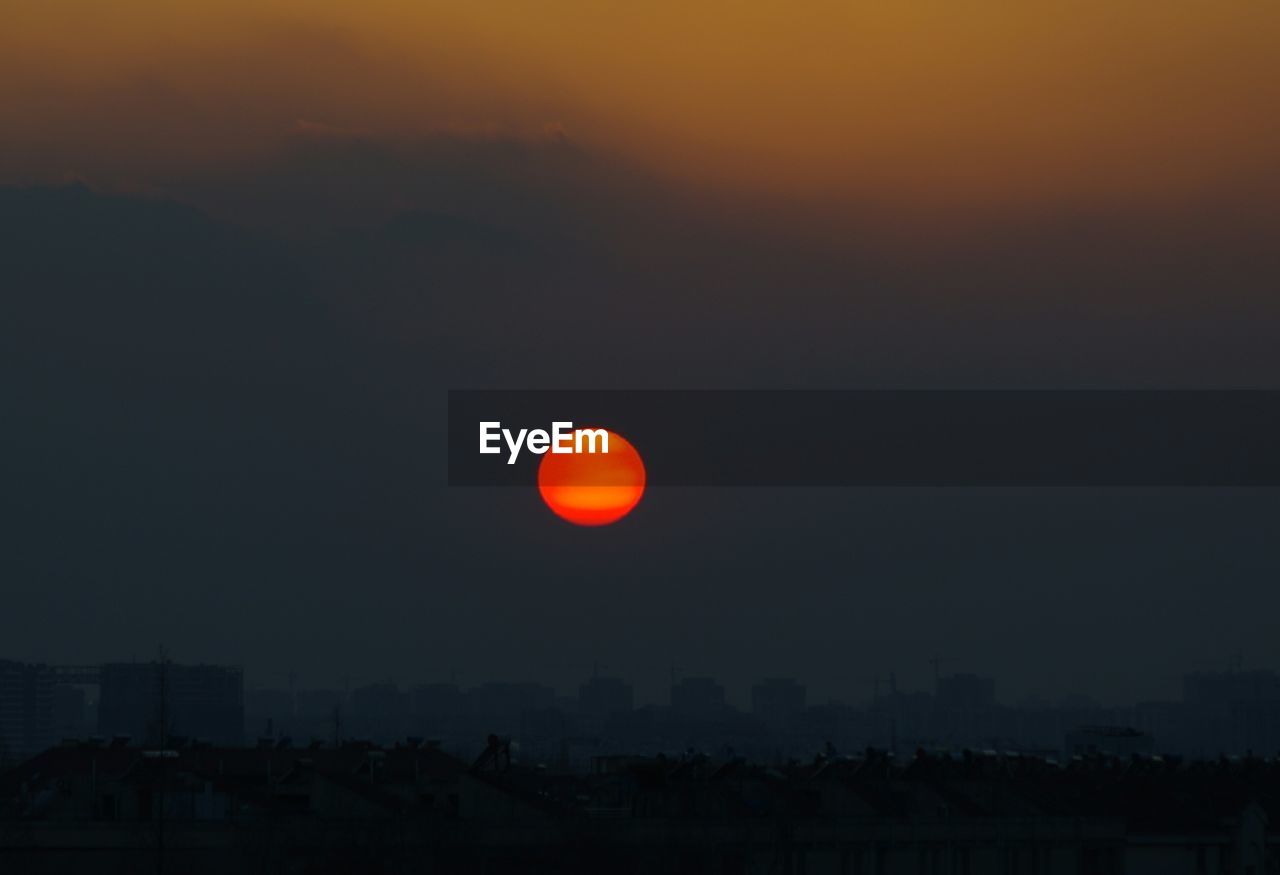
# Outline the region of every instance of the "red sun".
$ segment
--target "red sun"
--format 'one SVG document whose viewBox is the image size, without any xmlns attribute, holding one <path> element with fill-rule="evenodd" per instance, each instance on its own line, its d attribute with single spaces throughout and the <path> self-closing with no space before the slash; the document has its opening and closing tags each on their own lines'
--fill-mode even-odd
<svg viewBox="0 0 1280 875">
<path fill-rule="evenodd" d="M 608 431 L 608 452 L 559 454 L 548 452 L 543 455 L 538 471 L 538 485 L 543 500 L 560 517 L 574 524 L 585 526 L 600 526 L 615 522 L 629 513 L 641 499 L 645 488 L 646 474 L 640 455 L 628 441 L 616 433 Z"/>
</svg>

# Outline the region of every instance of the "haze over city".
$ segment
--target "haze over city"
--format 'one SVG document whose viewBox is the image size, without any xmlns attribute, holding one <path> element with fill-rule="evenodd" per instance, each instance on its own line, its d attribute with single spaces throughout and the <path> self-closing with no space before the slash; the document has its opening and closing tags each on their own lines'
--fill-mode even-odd
<svg viewBox="0 0 1280 875">
<path fill-rule="evenodd" d="M 1264 4 L 1085 3 L 1016 10 L 991 2 L 950 9 L 829 4 L 805 17 L 767 5 L 609 11 L 581 3 L 465 9 L 447 4 L 131 3 L 18 4 L 0 38 L 0 220 L 5 250 L 0 386 L 8 402 L 3 444 L 6 609 L 0 627 L 8 656 L 59 663 L 146 656 L 163 641 L 184 661 L 241 662 L 266 681 L 297 669 L 330 685 L 341 679 L 524 678 L 570 688 L 593 662 L 635 679 L 641 701 L 660 699 L 669 665 L 720 677 L 735 690 L 764 675 L 804 675 L 817 695 L 850 699 L 877 673 L 923 685 L 932 652 L 1000 679 L 1010 695 L 1087 693 L 1112 702 L 1174 693 L 1184 672 L 1227 664 L 1280 665 L 1275 635 L 1278 506 L 1272 491 L 651 490 L 623 525 L 583 533 L 542 512 L 535 493 L 444 488 L 443 397 L 449 387 L 1273 388 L 1279 371 L 1276 295 L 1277 10 Z"/>
</svg>

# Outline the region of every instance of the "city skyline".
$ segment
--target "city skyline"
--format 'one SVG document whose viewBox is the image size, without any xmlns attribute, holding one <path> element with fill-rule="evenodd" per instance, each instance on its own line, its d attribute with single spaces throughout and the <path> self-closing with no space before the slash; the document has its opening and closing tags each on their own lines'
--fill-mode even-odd
<svg viewBox="0 0 1280 875">
<path fill-rule="evenodd" d="M 634 688 L 658 691 L 637 699 L 637 706 L 666 704 L 672 682 L 684 678 L 718 678 L 714 673 L 653 665 L 646 674 L 659 679 L 646 686 L 636 683 L 636 678 L 610 670 L 606 664 L 595 662 L 583 667 L 585 672 L 575 681 L 558 682 L 520 675 L 468 678 L 466 672 L 449 671 L 433 675 L 428 672 L 415 677 L 403 672 L 375 672 L 364 675 L 342 674 L 315 682 L 298 669 L 269 674 L 256 674 L 252 666 L 238 661 L 189 660 L 166 649 L 168 663 L 233 667 L 244 673 L 246 694 L 258 690 L 315 689 L 349 691 L 357 687 L 390 684 L 407 689 L 420 686 L 451 685 L 464 689 L 487 684 L 532 684 L 552 689 L 556 696 L 571 697 L 582 685 L 593 679 L 623 680 Z M 1057 693 L 1033 690 L 1011 693 L 1001 684 L 996 685 L 996 701 L 1005 705 L 1047 705 L 1069 700 L 1086 700 L 1108 707 L 1143 701 L 1157 701 L 1182 693 L 1187 678 L 1195 675 L 1269 673 L 1280 671 L 1280 667 L 1248 663 L 1237 653 L 1227 654 L 1219 664 L 1193 666 L 1177 673 L 1170 690 L 1152 690 L 1124 700 L 1108 700 L 1084 688 L 1063 690 Z M 893 688 L 905 693 L 936 691 L 938 681 L 957 677 L 999 679 L 999 675 L 954 666 L 955 661 L 932 654 L 924 659 L 924 671 L 909 674 L 910 681 L 904 680 L 904 673 L 891 669 L 882 673 L 859 673 L 858 680 L 849 682 L 849 695 L 843 698 L 818 690 L 816 701 L 856 706 L 870 703 Z M 64 661 L 22 659 L 10 654 L 0 654 L 0 660 L 46 666 L 59 671 L 83 672 L 104 665 L 151 665 L 159 663 L 155 654 L 118 659 Z M 802 673 L 766 672 L 741 684 L 725 683 L 726 701 L 739 709 L 749 705 L 753 686 L 771 679 L 798 681 L 810 689 Z"/>
<path fill-rule="evenodd" d="M 932 690 L 902 689 L 891 674 L 867 702 L 825 701 L 811 697 L 803 679 L 767 676 L 752 683 L 745 706 L 736 705 L 715 678 L 672 674 L 666 703 L 638 702 L 629 680 L 595 673 L 567 695 L 536 681 L 433 682 L 403 685 L 384 682 L 333 688 L 313 687 L 293 676 L 287 688 L 250 688 L 241 667 L 184 664 L 166 659 L 84 666 L 51 666 L 0 660 L 0 743 L 9 755 L 29 755 L 60 741 L 92 739 L 152 748 L 164 745 L 161 724 L 178 745 L 196 741 L 221 745 L 341 743 L 361 739 L 384 745 L 425 738 L 463 755 L 480 738 L 497 733 L 514 741 L 523 761 L 551 758 L 568 769 L 572 745 L 575 763 L 602 755 L 646 755 L 737 750 L 749 756 L 803 756 L 822 751 L 991 750 L 1070 758 L 1073 750 L 1213 759 L 1221 755 L 1280 753 L 1280 673 L 1262 668 L 1185 674 L 1179 697 L 1105 706 L 1083 695 L 1009 703 L 999 700 L 997 678 L 938 669 Z"/>
</svg>

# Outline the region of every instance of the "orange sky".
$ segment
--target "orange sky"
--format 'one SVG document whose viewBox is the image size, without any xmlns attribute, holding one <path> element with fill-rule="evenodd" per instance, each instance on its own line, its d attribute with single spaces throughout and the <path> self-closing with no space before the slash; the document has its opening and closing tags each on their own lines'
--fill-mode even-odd
<svg viewBox="0 0 1280 875">
<path fill-rule="evenodd" d="M 482 3 L 304 0 L 282 2 L 130 0 L 16 0 L 7 5 L 0 49 L 0 181 L 62 173 L 145 182 L 152 172 L 233 161 L 272 147 L 301 121 L 378 136 L 413 137 L 438 131 L 529 136 L 562 129 L 575 140 L 700 184 L 776 194 L 908 203 L 1035 203 L 1106 199 L 1133 201 L 1221 197 L 1276 190 L 1280 129 L 1280 3 L 1014 0 L 758 3 L 603 3 L 598 0 L 492 0 Z"/>
</svg>

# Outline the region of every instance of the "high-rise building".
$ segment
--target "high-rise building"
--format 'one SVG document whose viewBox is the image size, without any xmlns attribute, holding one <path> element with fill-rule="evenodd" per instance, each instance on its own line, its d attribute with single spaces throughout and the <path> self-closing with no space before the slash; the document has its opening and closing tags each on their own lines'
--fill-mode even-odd
<svg viewBox="0 0 1280 875">
<path fill-rule="evenodd" d="M 48 666 L 0 660 L 0 761 L 32 755 L 52 745 L 55 741 L 53 701 L 54 697 L 55 675 Z"/>
<path fill-rule="evenodd" d="M 54 687 L 52 704 L 53 716 L 53 731 L 56 739 L 76 739 L 92 733 L 92 729 L 88 721 L 88 709 L 86 693 L 82 687 L 68 684 L 60 684 Z"/>
</svg>

